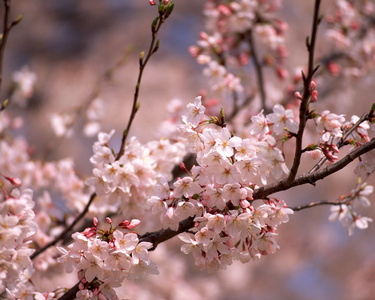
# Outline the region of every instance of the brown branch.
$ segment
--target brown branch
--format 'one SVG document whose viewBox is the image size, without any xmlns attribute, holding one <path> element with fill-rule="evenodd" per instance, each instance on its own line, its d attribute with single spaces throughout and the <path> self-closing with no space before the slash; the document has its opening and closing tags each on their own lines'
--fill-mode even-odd
<svg viewBox="0 0 375 300">
<path fill-rule="evenodd" d="M 321 200 L 323 201 L 312 202 L 305 205 L 301 205 L 293 207 L 288 207 L 294 211 L 298 211 L 309 208 L 324 205 L 342 205 L 346 203 L 341 202 L 325 200 Z"/>
<path fill-rule="evenodd" d="M 5 8 L 3 24 L 3 31 L 0 43 L 0 92 L 1 90 L 2 81 L 3 77 L 2 72 L 3 68 L 4 58 L 5 49 L 11 27 L 9 23 L 11 8 L 11 1 L 9 0 L 3 0 L 4 8 Z"/>
<path fill-rule="evenodd" d="M 299 166 L 301 161 L 302 151 L 302 143 L 304 130 L 306 125 L 309 100 L 311 95 L 310 90 L 310 85 L 314 74 L 317 70 L 317 68 L 314 68 L 314 56 L 318 25 L 319 25 L 319 12 L 320 0 L 316 0 L 315 4 L 313 22 L 311 36 L 311 43 L 307 39 L 306 43 L 309 55 L 308 62 L 308 70 L 307 77 L 303 76 L 304 82 L 304 91 L 303 96 L 301 102 L 299 113 L 299 129 L 297 133 L 296 139 L 296 143 L 294 159 L 288 178 L 286 180 L 286 185 L 291 184 L 294 180 L 297 174 Z"/>
<path fill-rule="evenodd" d="M 140 237 L 140 242 L 149 242 L 153 243 L 153 247 L 149 250 L 151 251 L 156 249 L 157 245 L 170 239 L 183 232 L 185 232 L 193 227 L 194 227 L 195 222 L 193 221 L 194 217 L 189 217 L 179 223 L 179 227 L 177 231 L 174 231 L 169 228 L 167 229 L 162 229 L 158 231 L 149 233 L 146 233 Z"/>
<path fill-rule="evenodd" d="M 312 173 L 306 173 L 301 175 L 297 177 L 290 183 L 286 180 L 282 180 L 278 182 L 267 185 L 258 189 L 254 191 L 253 196 L 254 199 L 263 199 L 271 194 L 289 189 L 289 188 L 305 184 L 315 184 L 319 180 L 321 180 L 338 171 L 342 169 L 357 158 L 362 155 L 374 149 L 375 149 L 375 138 L 370 141 L 371 142 L 366 143 L 355 149 L 348 154 L 344 157 L 335 163 L 320 170 L 316 171 Z"/>
<path fill-rule="evenodd" d="M 337 144 L 338 149 L 340 149 L 346 144 L 344 143 L 351 133 L 363 122 L 368 119 L 369 115 L 369 113 L 365 113 L 367 114 L 363 114 L 362 116 L 351 128 L 347 130 L 341 139 Z M 310 173 L 312 173 L 318 170 L 327 160 L 327 158 L 326 157 L 322 157 L 319 161 L 309 172 Z"/>
<path fill-rule="evenodd" d="M 283 181 L 274 184 L 270 184 L 266 186 L 254 191 L 253 196 L 254 200 L 259 199 L 263 199 L 273 193 L 289 189 L 291 187 L 302 185 L 308 183 L 313 183 L 326 177 L 340 170 L 346 166 L 351 162 L 360 156 L 374 149 L 375 149 L 375 139 L 372 139 L 371 141 L 357 148 L 342 159 L 334 164 L 319 171 L 317 171 L 311 174 L 305 174 L 296 178 L 290 186 L 284 186 Z M 153 248 L 150 250 L 155 250 L 157 245 L 170 239 L 183 232 L 185 232 L 194 227 L 194 222 L 192 216 L 179 223 L 179 227 L 177 231 L 174 231 L 170 229 L 162 229 L 156 232 L 146 233 L 139 238 L 141 242 L 145 241 L 153 243 Z M 302 206 L 291 208 L 296 211 L 304 209 L 304 208 L 327 204 L 338 205 L 337 202 L 323 201 L 320 202 L 312 203 Z M 76 292 L 78 292 L 78 284 L 77 284 L 58 300 L 69 300 L 74 299 Z M 68 292 L 70 296 L 67 296 Z"/>
<path fill-rule="evenodd" d="M 72 300 L 76 299 L 76 293 L 79 292 L 79 286 L 80 282 L 79 281 L 76 285 L 71 288 L 59 298 L 57 299 L 60 300 Z"/>
<path fill-rule="evenodd" d="M 139 72 L 137 82 L 135 89 L 132 108 L 129 120 L 126 128 L 123 132 L 123 134 L 120 149 L 116 157 L 116 160 L 120 158 L 124 155 L 126 142 L 130 129 L 136 114 L 139 108 L 140 103 L 138 101 L 139 94 L 142 77 L 145 68 L 149 60 L 154 53 L 158 50 L 159 46 L 159 40 L 156 40 L 157 35 L 162 25 L 170 14 L 173 9 L 173 4 L 172 2 L 166 6 L 172 7 L 169 13 L 166 11 L 161 11 L 159 8 L 159 16 L 154 21 L 152 25 L 152 37 L 148 52 L 145 59 L 144 56 L 144 52 L 141 52 L 139 63 Z"/>
</svg>

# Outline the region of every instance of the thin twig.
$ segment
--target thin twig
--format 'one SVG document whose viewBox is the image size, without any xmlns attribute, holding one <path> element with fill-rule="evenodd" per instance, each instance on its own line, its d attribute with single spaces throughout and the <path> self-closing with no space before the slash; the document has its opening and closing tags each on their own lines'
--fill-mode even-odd
<svg viewBox="0 0 375 300">
<path fill-rule="evenodd" d="M 67 131 L 72 128 L 78 119 L 94 100 L 98 98 L 101 93 L 103 85 L 108 81 L 112 79 L 114 72 L 124 64 L 128 59 L 130 53 L 132 49 L 128 46 L 123 53 L 121 57 L 115 64 L 110 67 L 101 75 L 97 79 L 94 84 L 94 86 L 89 95 L 75 110 L 72 114 L 74 114 L 70 123 L 66 125 Z M 63 141 L 66 134 L 61 137 L 56 137 L 50 141 L 43 153 L 43 158 L 47 158 Z"/>
<path fill-rule="evenodd" d="M 286 186 L 287 185 L 293 182 L 297 174 L 299 166 L 301 161 L 302 151 L 302 145 L 303 135 L 306 124 L 307 119 L 306 114 L 308 110 L 308 104 L 310 97 L 310 85 L 314 74 L 317 70 L 317 68 L 314 68 L 314 56 L 318 25 L 319 25 L 319 12 L 320 0 L 316 0 L 315 4 L 313 22 L 311 36 L 311 43 L 307 40 L 306 42 L 309 55 L 308 62 L 308 70 L 307 77 L 303 76 L 304 80 L 304 91 L 303 96 L 301 102 L 299 113 L 299 129 L 297 133 L 296 139 L 296 143 L 294 159 L 289 175 L 285 181 Z"/>
<path fill-rule="evenodd" d="M 151 251 L 155 250 L 158 244 L 159 244 L 170 239 L 183 232 L 185 232 L 194 227 L 195 222 L 192 220 L 195 218 L 189 217 L 179 223 L 179 227 L 177 231 L 174 231 L 169 228 L 167 229 L 162 229 L 158 231 L 149 233 L 146 233 L 140 237 L 140 242 L 150 242 L 154 245 L 153 246 L 150 250 Z"/>
<path fill-rule="evenodd" d="M 340 149 L 345 145 L 344 143 L 351 133 L 363 122 L 368 119 L 369 114 L 367 113 L 366 113 L 362 115 L 362 116 L 351 128 L 346 131 L 342 138 L 337 144 L 338 149 Z M 327 158 L 326 157 L 322 157 L 319 161 L 309 172 L 310 173 L 312 173 L 319 169 L 327 160 Z"/>
<path fill-rule="evenodd" d="M 94 200 L 96 196 L 96 193 L 93 193 L 90 197 L 90 198 L 84 209 L 68 227 L 58 236 L 52 241 L 32 254 L 30 258 L 33 259 L 45 251 L 49 248 L 57 244 L 59 241 L 64 239 L 66 235 L 70 232 L 79 221 L 85 216 L 88 211 L 90 206 Z"/>
<path fill-rule="evenodd" d="M 146 66 L 149 60 L 153 54 L 157 51 L 158 47 L 158 42 L 156 38 L 159 31 L 162 25 L 166 19 L 163 14 L 159 11 L 159 17 L 157 20 L 157 24 L 152 31 L 152 37 L 148 52 L 144 60 L 143 54 L 144 55 L 142 51 L 139 63 L 139 72 L 137 82 L 135 89 L 132 108 L 129 120 L 126 128 L 123 132 L 123 134 L 120 149 L 116 157 L 118 159 L 122 157 L 125 152 L 125 148 L 127 137 L 136 114 L 139 108 L 139 104 L 138 100 L 141 82 L 143 73 Z"/>
<path fill-rule="evenodd" d="M 2 72 L 3 68 L 4 58 L 5 49 L 11 27 L 9 23 L 10 14 L 11 10 L 11 1 L 9 0 L 3 0 L 4 8 L 5 8 L 3 24 L 3 31 L 0 43 L 0 90 L 1 92 L 2 79 L 3 77 Z"/>
<path fill-rule="evenodd" d="M 332 174 L 337 172 L 345 167 L 357 158 L 366 153 L 374 149 L 375 149 L 375 138 L 370 141 L 364 144 L 353 150 L 344 157 L 333 164 L 324 168 L 325 169 L 318 170 L 313 173 L 306 173 L 299 176 L 295 178 L 292 182 L 287 184 L 284 180 L 266 185 L 254 191 L 253 196 L 254 199 L 263 199 L 268 196 L 274 193 L 286 190 L 293 187 L 305 184 L 315 184 L 318 180 L 322 180 Z"/>
<path fill-rule="evenodd" d="M 288 207 L 294 211 L 298 211 L 309 208 L 324 205 L 342 205 L 346 203 L 336 201 L 322 200 L 323 201 L 312 202 L 305 205 L 301 205 L 293 207 Z"/>
</svg>

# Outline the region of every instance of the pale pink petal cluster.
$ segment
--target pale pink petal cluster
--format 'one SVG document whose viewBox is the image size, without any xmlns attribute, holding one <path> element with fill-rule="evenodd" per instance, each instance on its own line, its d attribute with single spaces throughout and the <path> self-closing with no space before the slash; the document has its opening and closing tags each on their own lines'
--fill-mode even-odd
<svg viewBox="0 0 375 300">
<path fill-rule="evenodd" d="M 78 271 L 80 281 L 79 290 L 76 296 L 78 298 L 95 295 L 100 299 L 119 299 L 116 294 L 114 288 L 121 286 L 125 279 L 129 279 L 133 281 L 140 281 L 146 278 L 150 274 L 158 274 L 157 266 L 150 260 L 148 250 L 152 247 L 152 243 L 139 241 L 137 233 L 123 231 L 124 224 L 129 224 L 124 228 L 134 228 L 130 224 L 134 223 L 132 219 L 132 222 L 126 221 L 121 222 L 117 227 L 107 230 L 99 229 L 95 226 L 87 229 L 81 233 L 76 232 L 73 235 L 74 242 L 66 248 L 60 247 L 58 249 L 62 255 L 58 259 L 59 263 L 64 263 L 67 272 L 72 272 L 74 268 Z"/>
<path fill-rule="evenodd" d="M 175 164 L 179 163 L 185 153 L 183 142 L 172 142 L 167 139 L 162 139 L 150 142 L 144 145 L 138 142 L 134 137 L 130 139 L 125 148 L 125 154 L 117 160 L 109 145 L 110 140 L 114 133 L 114 130 L 108 134 L 103 133 L 99 133 L 98 137 L 98 141 L 94 143 L 93 148 L 94 153 L 90 160 L 94 167 L 92 177 L 86 179 L 86 184 L 92 188 L 96 193 L 99 198 L 99 206 L 93 205 L 91 211 L 97 214 L 106 214 L 110 211 L 120 211 L 128 214 L 137 214 L 140 218 L 145 212 L 143 206 L 150 194 L 154 193 L 154 188 L 159 187 L 163 189 L 158 193 L 168 193 L 168 189 L 166 186 L 166 180 L 170 180 L 172 177 L 171 173 Z M 195 121 L 194 109 L 188 110 L 190 123 Z M 194 107 L 199 106 L 199 100 L 196 100 Z M 162 180 L 163 187 L 156 184 Z M 203 106 L 201 111 L 205 112 Z M 198 117 L 202 113 L 197 113 Z"/>
<path fill-rule="evenodd" d="M 181 234 L 180 239 L 186 243 L 182 248 L 182 252 L 193 254 L 197 267 L 212 270 L 224 268 L 231 263 L 234 258 L 245 262 L 244 256 L 255 258 L 263 255 L 273 253 L 278 247 L 274 239 L 277 226 L 288 221 L 288 215 L 293 213 L 292 209 L 287 208 L 284 202 L 277 200 L 269 200 L 260 205 L 253 201 L 252 195 L 256 186 L 253 182 L 260 173 L 265 174 L 261 181 L 266 181 L 267 177 L 271 176 L 277 179 L 288 172 L 281 150 L 277 147 L 275 139 L 268 130 L 251 130 L 249 138 L 243 139 L 234 135 L 225 127 L 221 127 L 210 123 L 210 119 L 198 121 L 199 127 L 192 127 L 190 122 L 186 122 L 179 128 L 183 132 L 189 130 L 195 133 L 196 140 L 187 139 L 187 143 L 200 144 L 199 148 L 193 147 L 197 155 L 197 165 L 192 168 L 190 172 L 185 170 L 189 175 L 176 180 L 171 189 L 163 179 L 156 185 L 154 196 L 149 198 L 148 203 L 152 208 L 153 212 L 159 215 L 162 226 L 174 230 L 178 230 L 179 222 L 189 217 L 193 217 L 197 225 L 193 230 L 194 234 Z M 295 131 L 294 123 L 286 121 L 293 118 L 291 114 L 278 106 L 274 111 L 274 115 L 280 112 L 285 118 L 280 121 L 275 118 L 275 122 L 282 122 L 288 130 Z M 260 115 L 252 120 L 256 122 L 263 119 L 267 126 L 271 125 L 265 116 Z M 188 113 L 193 104 L 189 104 Z"/>
<path fill-rule="evenodd" d="M 25 189 L 22 193 L 18 190 L 13 190 L 11 197 L 7 199 L 1 199 L 0 206 L 0 294 L 9 299 L 20 299 L 26 296 L 31 298 L 35 291 L 33 285 L 29 280 L 33 274 L 34 268 L 30 257 L 34 251 L 29 246 L 32 237 L 38 230 L 38 225 L 34 220 L 35 214 L 33 210 L 35 202 L 32 200 L 33 192 L 29 189 Z"/>
<path fill-rule="evenodd" d="M 341 197 L 346 201 L 342 204 L 334 206 L 331 206 L 331 214 L 329 217 L 329 221 L 333 222 L 338 220 L 344 227 L 348 229 L 349 235 L 352 235 L 354 231 L 354 228 L 362 229 L 366 229 L 368 227 L 368 223 L 373 221 L 372 218 L 367 217 L 359 215 L 360 214 L 356 211 L 362 207 L 366 208 L 370 206 L 370 202 L 368 196 L 372 194 L 374 189 L 373 186 L 364 183 L 358 185 L 350 194 L 345 197 Z"/>
</svg>

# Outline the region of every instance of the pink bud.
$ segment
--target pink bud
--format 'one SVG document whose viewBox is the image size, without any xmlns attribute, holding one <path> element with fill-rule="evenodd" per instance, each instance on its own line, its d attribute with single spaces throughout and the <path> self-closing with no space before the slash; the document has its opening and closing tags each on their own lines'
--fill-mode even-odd
<svg viewBox="0 0 375 300">
<path fill-rule="evenodd" d="M 310 91 L 312 91 L 316 89 L 316 85 L 315 81 L 312 80 L 310 83 Z"/>
<path fill-rule="evenodd" d="M 313 92 L 312 90 L 311 97 L 311 102 L 313 103 L 317 101 L 318 92 L 315 90 Z"/>
<path fill-rule="evenodd" d="M 232 14 L 232 12 L 229 8 L 229 7 L 223 4 L 221 4 L 217 7 L 217 11 L 223 15 L 228 16 Z"/>
<path fill-rule="evenodd" d="M 125 228 L 131 223 L 127 220 L 124 220 L 118 225 L 121 227 Z"/>
<path fill-rule="evenodd" d="M 277 67 L 277 74 L 280 79 L 284 80 L 288 78 L 289 74 L 287 70 L 283 68 L 279 67 Z"/>
<path fill-rule="evenodd" d="M 276 21 L 277 29 L 276 27 L 278 34 L 282 34 L 286 31 L 287 31 L 289 26 L 288 25 L 287 23 L 281 20 L 277 19 L 274 21 Z"/>
<path fill-rule="evenodd" d="M 169 0 L 163 0 L 163 4 L 166 5 L 170 4 L 169 3 Z"/>
<path fill-rule="evenodd" d="M 89 238 L 93 237 L 96 233 L 96 227 L 92 227 L 90 228 L 86 228 L 82 233 L 85 237 Z"/>
<path fill-rule="evenodd" d="M 201 40 L 205 40 L 204 41 L 208 39 L 208 37 L 207 33 L 203 32 L 200 32 L 199 36 Z"/>
<path fill-rule="evenodd" d="M 331 15 L 326 15 L 325 19 L 327 23 L 332 24 L 334 23 L 334 17 Z"/>
<path fill-rule="evenodd" d="M 188 174 L 188 170 L 186 168 L 185 164 L 182 162 L 180 162 L 180 167 L 182 170 L 183 171 Z"/>
<path fill-rule="evenodd" d="M 5 177 L 12 185 L 16 186 L 20 186 L 22 183 L 22 181 L 18 178 L 14 177 L 10 177 L 6 176 Z"/>
<path fill-rule="evenodd" d="M 149 4 L 152 5 L 156 5 L 155 1 L 153 0 L 149 0 Z"/>
<path fill-rule="evenodd" d="M 193 58 L 195 58 L 199 55 L 200 51 L 200 48 L 197 46 L 190 46 L 188 49 L 189 53 L 191 54 Z"/>
<path fill-rule="evenodd" d="M 340 74 L 341 70 L 341 69 L 340 65 L 337 64 L 333 62 L 329 62 L 327 65 L 327 68 L 329 72 L 332 76 L 336 77 Z"/>
<path fill-rule="evenodd" d="M 132 219 L 130 223 L 127 227 L 127 229 L 133 229 L 141 223 L 141 221 L 137 219 Z"/>
<path fill-rule="evenodd" d="M 302 96 L 300 92 L 295 92 L 294 95 L 296 99 L 301 100 L 302 100 Z"/>
<path fill-rule="evenodd" d="M 112 222 L 111 218 L 107 217 L 106 216 L 106 221 L 108 224 L 112 224 Z"/>
<path fill-rule="evenodd" d="M 94 228 L 95 227 L 99 226 L 98 225 L 98 220 L 95 216 L 93 219 Z"/>
</svg>

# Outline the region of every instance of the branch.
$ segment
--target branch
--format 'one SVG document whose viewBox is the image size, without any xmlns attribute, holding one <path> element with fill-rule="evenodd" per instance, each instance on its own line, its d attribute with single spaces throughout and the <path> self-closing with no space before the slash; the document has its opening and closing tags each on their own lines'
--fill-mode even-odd
<svg viewBox="0 0 375 300">
<path fill-rule="evenodd" d="M 304 91 L 303 96 L 301 102 L 299 113 L 299 129 L 297 133 L 296 141 L 296 145 L 294 159 L 292 167 L 286 182 L 288 184 L 292 183 L 296 176 L 301 161 L 302 151 L 302 143 L 303 135 L 306 124 L 307 119 L 306 115 L 308 111 L 308 105 L 310 97 L 310 86 L 312 78 L 314 74 L 317 70 L 317 68 L 314 68 L 314 59 L 315 45 L 319 20 L 319 12 L 320 0 L 316 0 L 315 4 L 313 22 L 311 36 L 311 42 L 309 42 L 307 38 L 306 42 L 309 55 L 308 62 L 308 72 L 306 78 L 303 74 L 304 84 Z"/>
<path fill-rule="evenodd" d="M 127 136 L 136 113 L 139 107 L 138 97 L 143 71 L 148 61 L 152 55 L 158 50 L 159 46 L 159 41 L 156 41 L 156 36 L 161 26 L 171 13 L 173 9 L 174 5 L 171 1 L 170 3 L 162 8 L 162 10 L 159 6 L 159 17 L 156 18 L 152 24 L 152 39 L 149 50 L 148 54 L 145 60 L 144 60 L 143 54 L 141 54 L 140 61 L 140 70 L 134 96 L 133 106 L 132 111 L 129 122 L 126 129 L 123 134 L 122 142 L 119 153 L 116 157 L 116 160 L 119 160 L 125 152 L 125 145 Z M 81 219 L 85 216 L 89 209 L 89 208 L 96 196 L 94 192 L 91 196 L 89 201 L 84 209 L 70 225 L 57 237 L 52 241 L 43 247 L 37 250 L 30 258 L 33 259 L 55 244 L 59 241 L 65 238 L 65 237 Z"/>
<path fill-rule="evenodd" d="M 66 228 L 63 232 L 52 241 L 32 254 L 30 258 L 33 259 L 35 258 L 42 253 L 59 242 L 59 241 L 64 239 L 65 237 L 81 219 L 85 216 L 88 211 L 90 206 L 94 200 L 96 196 L 96 193 L 93 193 L 90 197 L 89 201 L 86 205 L 84 209 L 76 218 L 71 224 L 71 225 Z"/>
<path fill-rule="evenodd" d="M 362 155 L 374 149 L 375 149 L 375 137 L 370 142 L 366 143 L 355 149 L 348 154 L 344 157 L 335 163 L 320 170 L 316 171 L 312 173 L 306 173 L 301 175 L 297 177 L 290 183 L 285 179 L 278 182 L 267 185 L 258 189 L 254 191 L 253 196 L 254 200 L 257 199 L 263 199 L 271 194 L 289 189 L 289 188 L 309 183 L 310 184 L 315 184 L 316 181 L 321 180 L 338 171 L 342 169 L 357 158 Z"/>
<path fill-rule="evenodd" d="M 313 202 L 309 203 L 305 205 L 302 205 L 294 207 L 288 207 L 294 211 L 298 211 L 309 208 L 324 205 L 342 205 L 346 203 L 342 202 L 334 201 L 325 200 L 321 200 L 323 201 Z"/>
<path fill-rule="evenodd" d="M 127 126 L 123 133 L 120 149 L 116 157 L 117 160 L 123 156 L 125 152 L 125 148 L 127 137 L 136 114 L 139 108 L 140 104 L 138 100 L 140 88 L 143 72 L 149 60 L 154 53 L 158 50 L 159 46 L 159 40 L 156 40 L 156 37 L 162 25 L 173 10 L 173 5 L 175 5 L 171 2 L 165 7 L 168 7 L 166 11 L 161 11 L 159 8 L 159 16 L 154 21 L 152 25 L 152 37 L 148 52 L 146 57 L 144 60 L 144 52 L 141 52 L 139 60 L 139 72 L 134 94 L 132 110 L 130 116 Z"/>
<path fill-rule="evenodd" d="M 73 111 L 72 115 L 73 115 L 72 119 L 70 123 L 66 125 L 67 131 L 74 126 L 74 124 L 78 121 L 80 116 L 84 113 L 92 102 L 99 97 L 102 87 L 105 83 L 113 78 L 115 71 L 127 62 L 129 56 L 132 49 L 131 47 L 127 47 L 124 51 L 120 59 L 113 65 L 108 68 L 104 73 L 99 76 L 95 82 L 93 87 L 88 97 L 77 107 Z M 49 142 L 44 151 L 42 156 L 45 160 L 53 151 L 59 147 L 63 140 L 66 136 L 66 134 L 62 136 L 56 136 Z"/>
<path fill-rule="evenodd" d="M 319 171 L 317 171 L 311 174 L 307 173 L 301 175 L 294 179 L 294 180 L 289 186 L 285 185 L 286 181 L 284 180 L 262 187 L 254 191 L 253 195 L 253 199 L 263 199 L 274 193 L 286 190 L 292 187 L 301 185 L 314 183 L 327 177 L 332 174 L 337 172 L 345 167 L 350 163 L 360 156 L 374 149 L 375 149 L 375 138 L 369 142 L 355 149 L 340 160 L 333 164 Z M 153 247 L 152 250 L 154 250 L 158 244 L 172 238 L 180 233 L 184 232 L 193 227 L 194 227 L 194 223 L 193 218 L 190 217 L 180 222 L 178 231 L 174 231 L 170 229 L 164 229 L 154 232 L 146 233 L 140 237 L 140 241 L 147 241 L 153 243 Z M 338 202 L 326 201 L 326 204 L 333 204 Z M 319 205 L 314 203 L 308 205 L 314 206 Z M 292 209 L 300 210 L 301 208 L 297 207 Z M 323 201 L 316 203 L 324 203 Z"/>
<path fill-rule="evenodd" d="M 60 300 L 72 300 L 76 299 L 76 294 L 79 290 L 79 286 L 80 282 L 79 281 L 76 285 L 71 288 L 59 298 L 57 299 Z"/>
<path fill-rule="evenodd" d="M 0 90 L 1 92 L 1 88 L 3 76 L 2 73 L 3 69 L 4 57 L 5 49 L 9 34 L 12 27 L 18 23 L 21 19 L 22 18 L 19 18 L 11 24 L 9 22 L 11 10 L 11 1 L 9 0 L 3 0 L 4 8 L 5 8 L 3 24 L 3 30 L 2 35 L 0 39 Z"/>
<path fill-rule="evenodd" d="M 367 114 L 363 114 L 361 118 L 349 129 L 346 131 L 342 138 L 337 144 L 338 149 L 340 149 L 345 145 L 344 143 L 349 136 L 360 124 L 366 120 L 368 120 L 369 114 L 370 113 L 365 113 Z M 319 161 L 309 172 L 310 173 L 312 173 L 318 170 L 327 160 L 327 158 L 326 157 L 322 157 Z"/>
<path fill-rule="evenodd" d="M 151 251 L 155 250 L 157 246 L 157 245 L 170 239 L 183 232 L 185 232 L 193 227 L 194 227 L 195 222 L 193 221 L 194 217 L 189 217 L 179 223 L 179 227 L 177 231 L 174 231 L 169 228 L 167 229 L 162 229 L 158 231 L 149 233 L 146 233 L 140 237 L 140 242 L 149 242 L 153 243 L 153 247 L 149 250 Z"/>
</svg>

